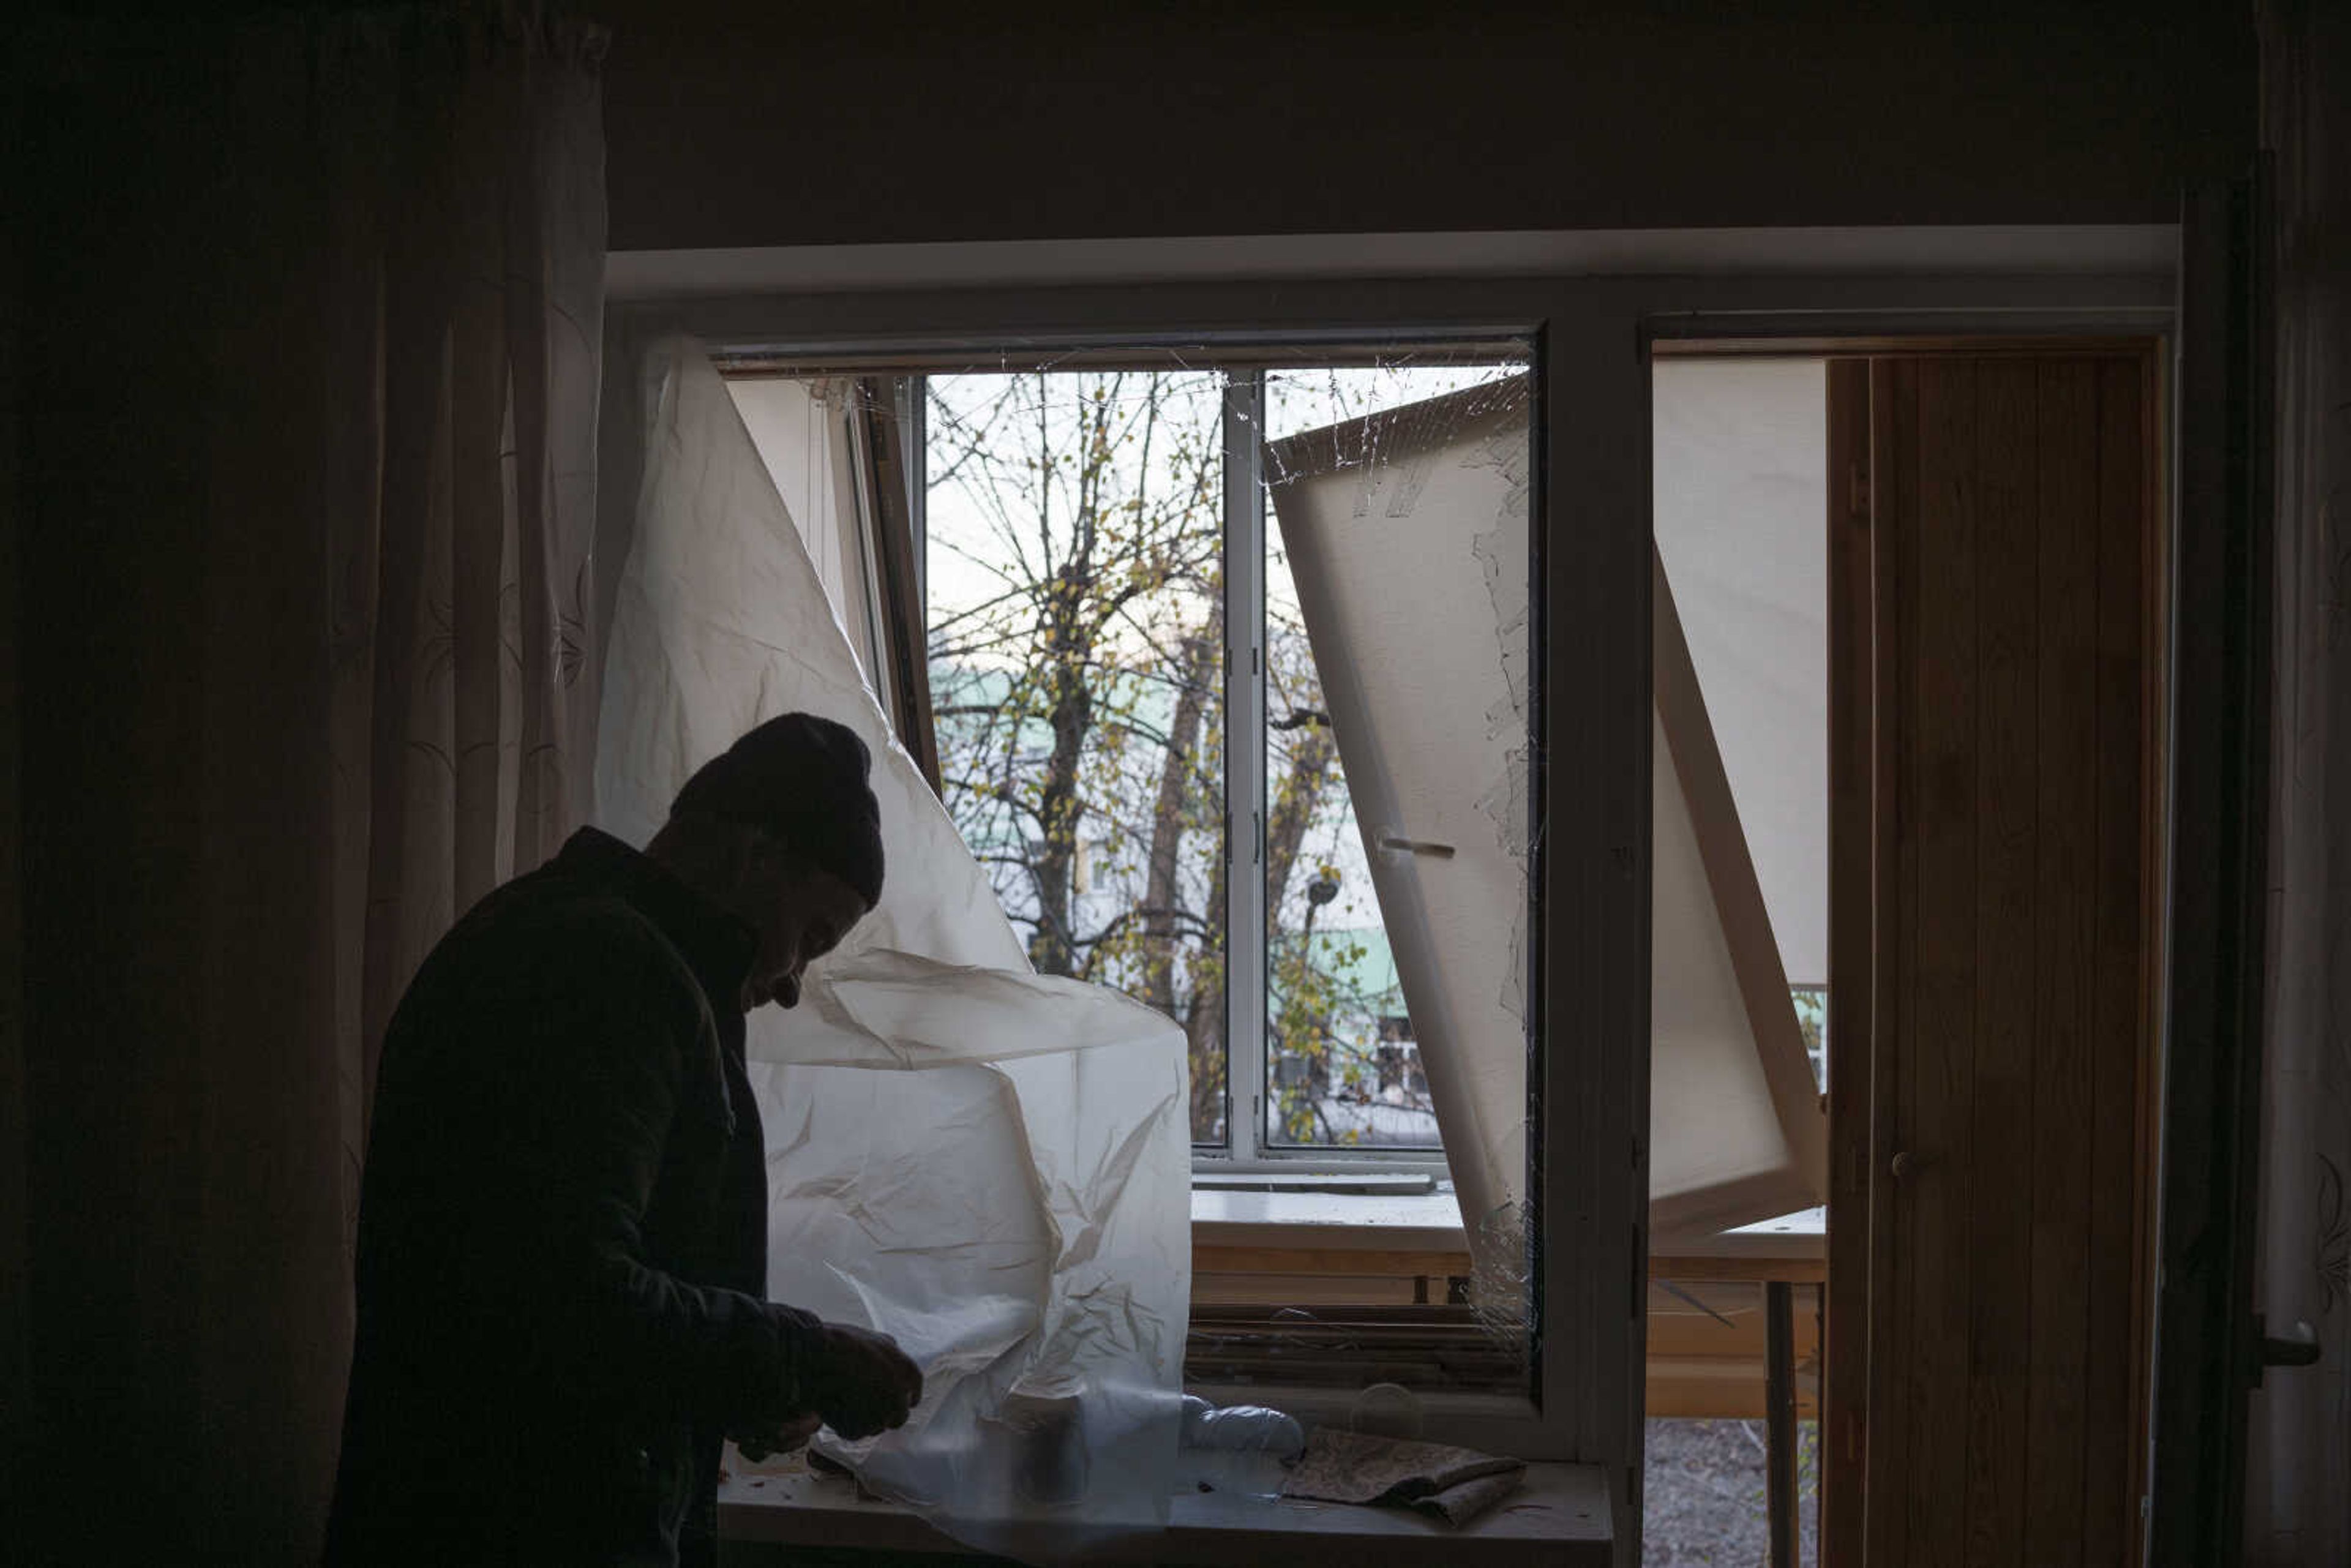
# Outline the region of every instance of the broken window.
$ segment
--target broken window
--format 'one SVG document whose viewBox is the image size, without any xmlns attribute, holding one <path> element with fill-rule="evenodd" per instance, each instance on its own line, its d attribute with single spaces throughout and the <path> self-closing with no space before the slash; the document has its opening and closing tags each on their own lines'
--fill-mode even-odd
<svg viewBox="0 0 2351 1568">
<path fill-rule="evenodd" d="M 1233 1161 L 1353 1153 L 1437 1156 L 1470 1103 L 1440 1113 L 1449 1068 L 1426 1061 L 1426 1030 L 1460 1010 L 1444 976 L 1489 1000 L 1509 988 L 1507 1040 L 1480 1040 L 1515 1123 L 1524 1119 L 1526 830 L 1526 780 L 1527 433 L 1522 411 L 1510 426 L 1513 472 L 1462 509 L 1451 497 L 1449 441 L 1463 420 L 1500 409 L 1512 393 L 1447 397 L 1466 388 L 1525 387 L 1524 359 L 1511 349 L 1385 353 L 1352 365 L 1209 367 L 1146 356 L 1126 364 L 932 373 L 926 380 L 925 608 L 944 799 L 1041 970 L 1113 984 L 1176 1019 L 1191 1045 L 1193 1136 L 1206 1156 Z M 1499 930 L 1385 913 L 1412 899 L 1408 857 L 1458 853 L 1428 821 L 1405 821 L 1393 786 L 1416 748 L 1456 744 L 1428 725 L 1469 689 L 1455 664 L 1481 673 L 1505 747 L 1444 771 L 1447 835 L 1474 824 L 1482 838 L 1447 878 L 1486 865 L 1475 904 L 1506 906 Z M 1334 697 L 1322 669 L 1335 655 L 1352 673 L 1379 664 L 1407 679 L 1367 699 L 1353 677 Z M 1432 614 L 1426 595 L 1449 574 L 1474 615 Z M 1377 515 L 1340 525 L 1321 515 L 1376 490 Z M 1400 663 L 1372 627 L 1383 616 L 1412 629 Z M 1421 614 L 1395 618 L 1396 588 L 1416 587 Z M 1383 801 L 1377 824 L 1363 819 L 1367 790 Z M 1514 618 L 1498 631 L 1497 581 Z M 1522 1132 L 1502 1157 L 1524 1166 Z M 1322 555 L 1299 562 L 1294 537 Z"/>
<path fill-rule="evenodd" d="M 1531 380 L 1522 348 L 1501 342 L 1290 359 L 1097 350 L 1016 366 L 947 359 L 915 375 L 798 381 L 807 398 L 849 385 L 901 423 L 920 534 L 918 606 L 942 800 L 1037 969 L 1114 987 L 1176 1019 L 1187 1040 L 1200 1256 L 1193 1335 L 1247 1366 L 1249 1312 L 1342 1305 L 1466 1312 L 1484 1350 L 1426 1380 L 1523 1376 L 1520 1352 L 1486 1366 L 1525 1322 L 1534 773 Z M 1811 1202 L 1819 1140 L 1820 904 L 1817 674 L 1803 554 L 1764 524 L 1807 506 L 1781 482 L 1810 460 L 1794 449 L 1766 463 L 1724 434 L 1721 388 L 1672 364 L 1660 369 L 1652 1190 L 1661 1235 L 1751 1222 Z M 877 571 L 848 543 L 837 549 L 842 625 L 886 658 Z M 1275 1248 L 1224 1244 L 1280 1226 L 1318 1259 L 1312 1278 Z M 1384 1174 L 1377 1190 L 1336 1191 L 1340 1160 Z M 1732 381 L 1792 372 L 1758 364 L 1724 367 Z"/>
<path fill-rule="evenodd" d="M 1522 1170 L 1528 964 L 1530 455 L 1522 361 L 1284 370 L 1266 372 L 1267 479 L 1276 517 L 1265 538 L 1267 1050 L 1274 1078 L 1259 1134 L 1266 1147 L 1439 1147 L 1493 1138 L 1470 1082 L 1491 1079 L 1496 1113 L 1511 1133 L 1495 1157 Z M 1494 1198 L 1508 1203 L 1523 1190 L 1514 1178 Z"/>
<path fill-rule="evenodd" d="M 1527 1379 L 1527 1083 L 1531 1036 L 1530 371 L 1523 345 L 1509 341 L 1213 363 L 1196 356 L 1097 351 L 1019 367 L 946 360 L 915 375 L 737 376 L 737 398 L 781 489 L 820 467 L 852 472 L 841 428 L 886 402 L 910 459 L 925 680 L 940 798 L 1036 970 L 1116 988 L 1176 1020 L 1187 1040 L 1190 1129 L 1205 1178 L 1193 1212 L 1208 1238 L 1195 1281 L 1195 1372 L 1242 1369 L 1263 1345 L 1247 1322 L 1217 1324 L 1216 1312 L 1394 1305 L 1427 1312 L 1428 1324 L 1379 1324 L 1405 1382 L 1518 1389 Z M 833 543 L 827 520 L 861 510 L 818 485 L 794 516 L 868 671 L 883 666 L 891 642 L 873 547 Z M 1218 1246 L 1219 1227 L 1248 1214 L 1285 1238 L 1270 1249 Z M 1329 1178 L 1341 1169 L 1382 1172 L 1376 1192 Z M 1285 1331 L 1280 1375 L 1308 1370 Z M 1322 1322 L 1349 1343 L 1364 1324 Z"/>
</svg>

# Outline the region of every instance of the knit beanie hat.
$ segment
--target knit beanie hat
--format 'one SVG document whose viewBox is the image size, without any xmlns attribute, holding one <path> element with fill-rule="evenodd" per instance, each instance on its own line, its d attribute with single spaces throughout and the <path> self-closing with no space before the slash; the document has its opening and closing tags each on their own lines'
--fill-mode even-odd
<svg viewBox="0 0 2351 1568">
<path fill-rule="evenodd" d="M 725 752 L 706 763 L 688 779 L 673 802 L 672 817 L 695 815 L 766 829 L 795 853 L 849 885 L 872 904 L 878 904 L 883 880 L 884 862 L 877 801 L 869 785 L 870 750 L 853 731 L 833 721 L 799 711 L 768 720 L 742 736 Z"/>
</svg>

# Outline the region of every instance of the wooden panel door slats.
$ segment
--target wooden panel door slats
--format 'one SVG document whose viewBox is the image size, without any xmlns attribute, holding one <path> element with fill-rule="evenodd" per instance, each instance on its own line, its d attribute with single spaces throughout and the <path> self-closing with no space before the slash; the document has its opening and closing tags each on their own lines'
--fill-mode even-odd
<svg viewBox="0 0 2351 1568">
<path fill-rule="evenodd" d="M 2034 1184 L 2034 1085 L 2039 739 L 2036 714 L 2043 627 L 2038 593 L 2038 448 L 2043 438 L 2062 444 L 2074 433 L 2044 427 L 2033 361 L 1978 362 L 1975 371 L 1977 699 L 1974 768 L 1976 840 L 1972 933 L 1976 997 L 1969 1138 L 1972 1179 L 1967 1197 L 1968 1259 L 1972 1291 L 1968 1308 L 1965 1502 L 1959 1531 L 1970 1568 L 2001 1568 L 2020 1561 L 2028 1440 L 2029 1290 Z"/>
<path fill-rule="evenodd" d="M 2032 1053 L 2032 1185 L 2057 1192 L 2086 1192 L 2093 1166 L 2090 1128 L 2095 1113 L 2092 1054 L 2091 958 L 2095 932 L 2095 691 L 2099 591 L 2096 530 L 2078 526 L 2053 526 L 2037 531 L 2037 599 L 2043 638 L 2035 710 L 2039 766 L 2034 804 L 2038 857 L 2032 932 L 2038 959 L 2031 995 L 2036 1050 Z M 2089 1214 L 2080 1202 L 2032 1207 L 2029 1268 L 2030 1358 L 2024 1449 L 2027 1467 L 2023 1529 L 2034 1541 L 2078 1541 L 2084 1513 Z M 2096 432 L 2096 366 L 2078 360 L 2037 367 L 2039 406 L 2052 431 L 2064 434 L 2041 444 L 2035 475 L 2039 512 L 2053 520 L 2095 516 L 2097 451 L 2083 438 Z"/>
<path fill-rule="evenodd" d="M 1857 604 L 1858 564 L 1832 541 L 1847 632 L 1868 691 L 1837 697 L 1833 754 L 1865 716 L 1871 761 L 1865 829 L 1849 803 L 1833 831 L 1834 883 L 1849 903 L 1865 887 L 1872 947 L 1860 956 L 1850 917 L 1833 998 L 1867 967 L 1861 1038 L 1832 1040 L 1867 1054 L 1866 1242 L 1847 1251 L 1833 1217 L 1830 1412 L 1854 1351 L 1837 1312 L 1866 1312 L 1863 1407 L 1848 1423 L 1866 1455 L 1858 1526 L 1831 1484 L 1831 1537 L 1866 1543 L 1870 1565 L 2123 1564 L 2135 1545 L 2144 1385 L 2154 796 L 2154 361 L 2151 352 L 1875 358 L 1867 369 L 1868 603 Z M 1853 1252 L 1865 1253 L 1866 1294 L 1852 1287 Z M 1867 832 L 1868 871 L 1850 852 L 1850 834 Z"/>
<path fill-rule="evenodd" d="M 1871 1328 L 1867 1354 L 1867 1444 L 1862 1467 L 1866 1563 L 1897 1563 L 1907 1538 L 1910 1416 L 1905 1408 L 1912 1287 L 1907 1268 L 1908 1227 L 1891 1172 L 1895 1162 L 1908 1158 L 1907 1062 L 1900 1043 L 1908 1012 L 1909 939 L 1916 927 L 1914 841 L 1904 822 L 1913 806 L 1896 760 L 1909 747 L 1916 704 L 1903 699 L 1905 674 L 1917 662 L 1909 612 L 1918 570 L 1916 550 L 1897 547 L 1907 519 L 1917 514 L 1917 381 L 1916 362 L 1897 360 L 1870 362 L 1868 386 L 1871 532 L 1870 597 L 1860 612 L 1869 678 L 1863 700 L 1872 756 L 1865 831 L 1870 845 L 1867 969 L 1859 988 L 1844 973 L 1832 973 L 1832 998 L 1860 988 L 1868 998 L 1866 1041 L 1844 1038 L 1842 1053 L 1865 1048 L 1872 1062 L 1866 1173 L 1870 1248 L 1865 1260 L 1831 1234 L 1832 1274 L 1860 1266 L 1866 1279 Z M 1848 818 L 1832 821 L 1832 840 L 1856 829 Z M 1832 1069 L 1842 1054 L 1833 1036 Z"/>
<path fill-rule="evenodd" d="M 2148 517 L 2154 503 L 2152 365 L 2106 361 L 2099 366 L 2097 508 L 2100 561 L 2097 685 L 2096 851 L 2094 966 L 2093 1146 L 2087 1202 L 2091 1224 L 2084 1562 L 2101 1564 L 2135 1558 L 2145 1425 L 2143 1384 L 2150 1357 L 2148 1151 L 2151 1146 L 2151 954 L 2154 949 L 2155 788 L 2150 778 L 2156 685 L 2149 668 L 2155 635 Z"/>
<path fill-rule="evenodd" d="M 1970 1155 L 1979 984 L 1977 963 L 1979 617 L 1976 363 L 1958 360 L 1918 364 L 1917 500 L 1899 534 L 1918 563 L 1906 617 L 1912 630 L 1910 744 L 1897 764 L 1907 806 L 1900 858 L 1909 863 L 1907 1025 L 1902 1033 L 1906 1173 L 1897 1186 L 1897 1223 L 1908 1230 L 1908 1409 L 1913 1427 L 1908 1516 L 1911 1560 L 1923 1566 L 1961 1563 L 1967 1522 L 1968 1363 L 1972 1294 L 1970 1209 L 1977 1167 Z"/>
</svg>

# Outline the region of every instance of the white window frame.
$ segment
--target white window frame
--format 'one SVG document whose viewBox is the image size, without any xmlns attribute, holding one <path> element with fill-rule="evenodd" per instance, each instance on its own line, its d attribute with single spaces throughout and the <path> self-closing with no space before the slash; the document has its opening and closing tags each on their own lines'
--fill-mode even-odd
<svg viewBox="0 0 2351 1568">
<path fill-rule="evenodd" d="M 1433 1395 L 1423 1401 L 1424 1435 L 1529 1457 L 1605 1466 L 1617 1542 L 1638 1542 L 1646 1327 L 1648 1061 L 1650 404 L 1647 345 L 1653 338 L 1772 339 L 1796 352 L 1806 340 L 1915 334 L 2172 330 L 2177 229 L 2157 225 L 1917 229 L 1696 230 L 1001 243 L 615 254 L 608 267 L 607 364 L 623 375 L 642 334 L 682 329 L 717 345 L 808 358 L 983 347 L 1050 350 L 1110 339 L 1135 346 L 1440 337 L 1467 332 L 1530 336 L 1536 345 L 1542 727 L 1554 754 L 1541 779 L 1545 853 L 1537 890 L 1541 994 L 1579 1000 L 1545 1013 L 1532 1084 L 1540 1337 L 1529 1396 Z M 1324 1389 L 1253 1389 L 1310 1419 L 1344 1419 L 1351 1400 Z"/>
</svg>

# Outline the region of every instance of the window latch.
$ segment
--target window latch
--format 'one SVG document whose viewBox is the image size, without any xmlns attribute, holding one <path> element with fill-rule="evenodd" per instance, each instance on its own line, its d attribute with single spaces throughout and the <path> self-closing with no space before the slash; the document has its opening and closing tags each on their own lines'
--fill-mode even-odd
<svg viewBox="0 0 2351 1568">
<path fill-rule="evenodd" d="M 1377 847 L 1384 852 L 1419 855 L 1440 859 L 1452 859 L 1457 852 L 1454 845 L 1437 841 L 1413 839 L 1395 832 L 1383 832 L 1376 837 Z"/>
<path fill-rule="evenodd" d="M 2262 1386 L 2263 1370 L 2272 1366 L 2305 1366 L 2316 1364 L 2321 1358 L 2322 1347 L 2312 1326 L 2305 1321 L 2296 1321 L 2291 1336 L 2267 1335 L 2265 1322 L 2260 1314 L 2253 1315 L 2252 1334 L 2255 1343 L 2252 1383 L 2254 1389 Z"/>
</svg>

